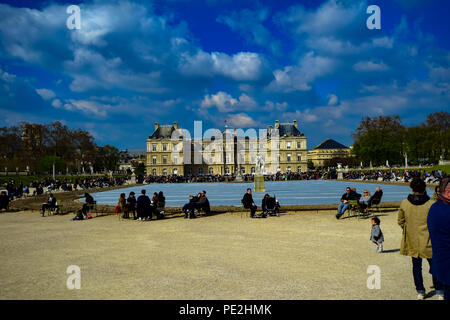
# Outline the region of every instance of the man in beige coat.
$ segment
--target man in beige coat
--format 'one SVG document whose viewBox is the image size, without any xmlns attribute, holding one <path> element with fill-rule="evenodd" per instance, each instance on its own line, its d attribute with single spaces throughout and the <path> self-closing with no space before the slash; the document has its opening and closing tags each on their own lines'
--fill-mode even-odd
<svg viewBox="0 0 450 320">
<path fill-rule="evenodd" d="M 400 254 L 412 257 L 414 283 L 418 294 L 418 299 L 425 299 L 425 289 L 423 284 L 422 269 L 422 259 L 426 258 L 431 266 L 432 250 L 430 237 L 428 232 L 427 221 L 428 212 L 432 204 L 434 203 L 426 193 L 426 185 L 424 181 L 419 178 L 414 178 L 409 185 L 414 194 L 410 194 L 407 199 L 402 201 L 398 212 L 398 224 L 402 227 L 403 231 L 402 239 L 401 243 Z M 437 293 L 440 294 L 442 289 L 440 284 L 433 276 L 433 284 Z"/>
</svg>

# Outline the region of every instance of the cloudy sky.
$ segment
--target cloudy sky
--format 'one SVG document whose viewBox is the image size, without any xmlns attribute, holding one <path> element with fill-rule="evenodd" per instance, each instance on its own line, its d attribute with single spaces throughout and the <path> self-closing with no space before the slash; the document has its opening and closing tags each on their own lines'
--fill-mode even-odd
<svg viewBox="0 0 450 320">
<path fill-rule="evenodd" d="M 230 126 L 241 128 L 265 128 L 276 120 L 287 122 L 298 119 L 300 130 L 308 136 L 308 148 L 312 148 L 328 137 L 348 145 L 352 144 L 351 132 L 355 130 L 363 116 L 400 115 L 406 125 L 420 124 L 428 113 L 449 109 L 450 95 L 450 31 L 449 1 L 396 0 L 386 1 L 345 0 L 263 1 L 232 0 L 110 1 L 16 1 L 0 2 L 0 126 L 14 125 L 21 121 L 47 123 L 58 120 L 73 128 L 82 128 L 89 131 L 100 145 L 108 143 L 120 148 L 145 149 L 145 140 L 153 131 L 155 122 L 170 124 L 176 120 L 184 128 L 192 130 L 194 120 L 203 120 L 203 129 L 223 128 L 225 119 Z M 381 30 L 370 30 L 366 27 L 367 7 L 373 3 L 381 7 Z M 69 30 L 66 24 L 69 14 L 65 11 L 73 3 L 81 8 L 81 29 Z"/>
</svg>

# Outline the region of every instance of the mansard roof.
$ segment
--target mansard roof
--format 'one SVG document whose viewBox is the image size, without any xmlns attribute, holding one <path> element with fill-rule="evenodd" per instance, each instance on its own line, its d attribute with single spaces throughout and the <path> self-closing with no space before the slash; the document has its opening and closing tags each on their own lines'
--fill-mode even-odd
<svg viewBox="0 0 450 320">
<path fill-rule="evenodd" d="M 278 127 L 279 133 L 279 137 L 287 136 L 288 137 L 299 137 L 304 136 L 304 134 L 300 132 L 296 126 L 292 124 L 286 123 L 284 124 L 279 124 L 279 129 Z M 275 130 L 275 129 L 276 128 L 272 129 Z"/>
<path fill-rule="evenodd" d="M 325 149 L 348 149 L 348 147 L 332 139 L 327 139 L 321 143 L 312 150 Z"/>
<path fill-rule="evenodd" d="M 175 129 L 173 125 L 160 125 L 149 138 L 151 139 L 166 138 L 171 138 L 172 134 L 172 133 Z"/>
</svg>

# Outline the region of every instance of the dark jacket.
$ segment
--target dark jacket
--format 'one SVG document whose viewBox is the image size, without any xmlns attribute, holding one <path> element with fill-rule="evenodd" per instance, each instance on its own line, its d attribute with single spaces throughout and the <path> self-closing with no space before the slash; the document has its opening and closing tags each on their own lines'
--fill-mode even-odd
<svg viewBox="0 0 450 320">
<path fill-rule="evenodd" d="M 136 207 L 136 205 L 137 201 L 135 197 L 130 197 L 130 195 L 127 199 L 127 202 L 130 209 L 135 209 Z"/>
<path fill-rule="evenodd" d="M 47 202 L 51 207 L 55 207 L 56 205 L 56 201 L 57 201 L 55 197 L 53 196 L 50 200 L 50 197 L 47 201 Z"/>
<path fill-rule="evenodd" d="M 199 208 L 203 208 L 206 213 L 209 213 L 210 211 L 210 206 L 209 201 L 206 196 L 201 196 L 197 203 L 199 207 Z"/>
<path fill-rule="evenodd" d="M 87 194 L 85 198 L 85 202 L 88 204 L 93 204 L 94 202 L 94 198 L 89 194 Z"/>
<path fill-rule="evenodd" d="M 0 209 L 5 208 L 5 209 L 7 208 L 9 203 L 9 199 L 7 195 L 1 194 L 0 197 Z"/>
<path fill-rule="evenodd" d="M 353 200 L 357 199 L 355 198 L 355 194 L 352 190 L 350 193 L 347 193 L 347 192 L 342 195 L 341 200 Z"/>
<path fill-rule="evenodd" d="M 149 197 L 146 195 L 140 195 L 137 199 L 137 210 L 138 214 L 144 215 L 147 214 L 150 209 L 151 202 Z"/>
<path fill-rule="evenodd" d="M 247 193 L 243 196 L 242 202 L 245 209 L 246 208 L 250 208 L 254 202 L 251 194 Z"/>
<path fill-rule="evenodd" d="M 381 190 L 379 191 L 377 191 L 373 194 L 371 198 L 374 199 L 381 199 L 383 194 L 383 191 Z"/>
<path fill-rule="evenodd" d="M 439 200 L 431 206 L 428 214 L 427 223 L 432 245 L 432 260 L 430 273 L 431 273 L 441 282 L 447 285 L 450 285 L 450 204 L 443 201 L 444 200 Z"/>
</svg>

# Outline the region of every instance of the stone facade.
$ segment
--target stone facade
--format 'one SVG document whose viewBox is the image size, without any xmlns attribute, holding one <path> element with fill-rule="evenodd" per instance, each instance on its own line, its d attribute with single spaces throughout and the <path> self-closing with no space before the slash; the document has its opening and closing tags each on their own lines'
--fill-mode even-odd
<svg viewBox="0 0 450 320">
<path fill-rule="evenodd" d="M 276 121 L 274 126 L 269 126 L 264 135 L 259 132 L 249 130 L 245 131 L 227 128 L 223 131 L 215 130 L 213 138 L 203 138 L 201 142 L 187 139 L 183 140 L 180 128 L 176 122 L 171 125 L 160 125 L 155 122 L 155 132 L 147 139 L 146 162 L 147 175 L 199 175 L 213 174 L 228 175 L 235 174 L 240 166 L 242 174 L 255 173 L 256 154 L 261 154 L 264 158 L 266 173 L 271 174 L 278 172 L 300 171 L 305 172 L 307 168 L 307 137 L 298 130 L 297 121 L 290 123 L 280 123 Z M 255 138 L 259 134 L 259 139 Z"/>
<path fill-rule="evenodd" d="M 345 146 L 331 139 L 327 139 L 313 149 L 308 152 L 308 160 L 311 160 L 315 168 L 316 167 L 323 167 L 326 161 L 335 158 L 339 158 L 346 157 L 350 156 L 350 148 Z"/>
</svg>

